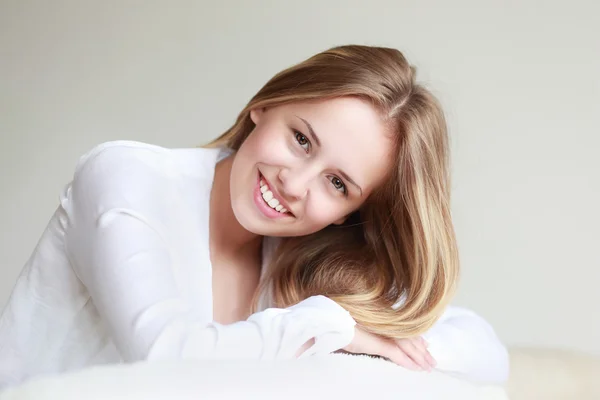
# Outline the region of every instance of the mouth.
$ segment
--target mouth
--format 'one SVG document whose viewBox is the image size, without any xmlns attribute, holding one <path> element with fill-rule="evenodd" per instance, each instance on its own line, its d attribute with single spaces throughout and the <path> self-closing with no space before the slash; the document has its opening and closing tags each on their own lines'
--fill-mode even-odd
<svg viewBox="0 0 600 400">
<path fill-rule="evenodd" d="M 257 184 L 254 191 L 254 199 L 257 206 L 262 213 L 267 217 L 273 219 L 287 217 L 293 217 L 293 215 L 286 206 L 287 204 L 281 198 L 276 191 L 272 189 L 272 187 L 265 177 L 259 172 L 258 174 Z"/>
</svg>

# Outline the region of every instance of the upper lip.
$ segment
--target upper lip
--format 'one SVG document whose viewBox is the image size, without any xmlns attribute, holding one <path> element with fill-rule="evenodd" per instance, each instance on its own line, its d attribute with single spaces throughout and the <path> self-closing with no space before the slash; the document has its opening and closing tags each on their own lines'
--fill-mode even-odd
<svg viewBox="0 0 600 400">
<path fill-rule="evenodd" d="M 273 195 L 285 209 L 293 215 L 295 215 L 294 214 L 289 206 L 289 205 L 282 197 L 277 190 L 265 176 L 261 173 L 261 179 L 265 181 L 270 190 L 273 194 Z"/>
</svg>

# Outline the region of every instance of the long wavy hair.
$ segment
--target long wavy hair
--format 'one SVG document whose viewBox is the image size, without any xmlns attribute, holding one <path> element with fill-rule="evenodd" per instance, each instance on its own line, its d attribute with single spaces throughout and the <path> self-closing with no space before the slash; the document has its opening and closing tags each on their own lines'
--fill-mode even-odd
<svg viewBox="0 0 600 400">
<path fill-rule="evenodd" d="M 450 207 L 449 149 L 446 121 L 440 104 L 431 93 L 415 81 L 416 70 L 407 61 L 401 52 L 393 48 L 351 45 L 328 49 L 278 73 L 262 87 L 241 112 L 233 126 L 207 146 L 238 150 L 255 126 L 249 115 L 251 109 L 277 106 L 293 102 L 321 100 L 345 96 L 351 96 L 365 100 L 374 106 L 393 135 L 394 164 L 385 181 L 343 225 L 328 227 L 316 233 L 300 237 L 282 238 L 267 268 L 266 274 L 255 294 L 253 312 L 257 309 L 259 298 L 268 290 L 272 306 L 286 307 L 313 295 L 326 295 L 346 309 L 364 330 L 390 338 L 404 338 L 420 334 L 429 329 L 439 317 L 455 291 L 459 270 L 459 260 Z"/>
</svg>

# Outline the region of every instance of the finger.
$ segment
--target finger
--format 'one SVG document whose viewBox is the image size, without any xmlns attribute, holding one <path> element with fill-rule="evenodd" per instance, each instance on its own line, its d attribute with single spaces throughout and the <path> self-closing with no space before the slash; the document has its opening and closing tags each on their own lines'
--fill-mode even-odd
<svg viewBox="0 0 600 400">
<path fill-rule="evenodd" d="M 390 343 L 390 347 L 387 351 L 388 357 L 391 361 L 398 365 L 408 369 L 418 371 L 422 368 L 416 363 L 401 349 L 394 343 Z"/>
<path fill-rule="evenodd" d="M 425 355 L 427 362 L 432 366 L 430 367 L 434 368 L 437 366 L 437 362 L 435 360 L 431 355 L 428 348 L 429 344 L 426 339 L 422 336 L 419 337 L 421 343 L 424 345 L 425 349 Z"/>
<path fill-rule="evenodd" d="M 401 350 L 397 349 L 392 356 L 391 361 L 398 365 L 411 370 L 416 371 L 423 371 L 422 367 L 418 364 L 410 357 Z"/>
<path fill-rule="evenodd" d="M 405 354 L 411 358 L 421 369 L 429 371 L 431 370 L 431 366 L 427 360 L 426 355 L 427 351 L 421 343 L 417 340 L 408 339 L 398 342 L 398 346 L 403 350 Z"/>
<path fill-rule="evenodd" d="M 423 353 L 427 352 L 428 343 L 421 337 L 415 337 L 417 338 L 405 339 L 405 341 L 410 341 L 414 347 L 418 349 L 421 353 Z"/>
<path fill-rule="evenodd" d="M 296 358 L 298 358 L 309 348 L 316 343 L 314 338 L 312 338 L 306 342 L 297 352 L 296 354 Z"/>
<path fill-rule="evenodd" d="M 426 358 L 431 367 L 431 368 L 435 368 L 437 366 L 437 362 L 435 360 L 427 350 L 426 354 Z"/>
</svg>

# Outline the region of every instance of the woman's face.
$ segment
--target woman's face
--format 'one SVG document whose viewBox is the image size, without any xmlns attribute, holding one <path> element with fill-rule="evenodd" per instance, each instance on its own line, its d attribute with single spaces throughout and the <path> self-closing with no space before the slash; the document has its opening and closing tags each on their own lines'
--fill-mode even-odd
<svg viewBox="0 0 600 400">
<path fill-rule="evenodd" d="M 256 234 L 267 236 L 302 236 L 316 232 L 331 224 L 339 224 L 360 207 L 371 192 L 381 184 L 391 164 L 391 140 L 376 110 L 369 103 L 355 98 L 346 97 L 313 102 L 294 103 L 263 110 L 252 110 L 251 117 L 256 126 L 236 154 L 232 166 L 230 185 L 232 208 L 237 219 L 244 228 Z"/>
</svg>

